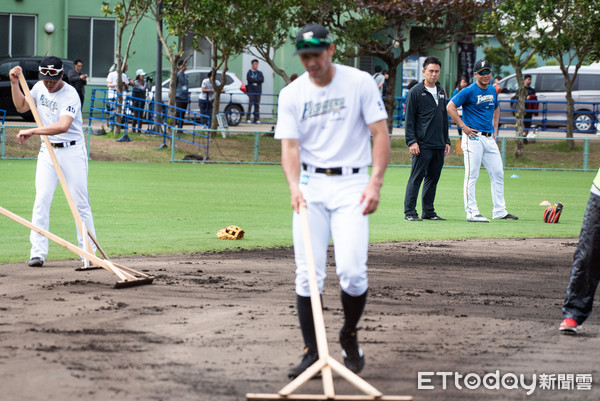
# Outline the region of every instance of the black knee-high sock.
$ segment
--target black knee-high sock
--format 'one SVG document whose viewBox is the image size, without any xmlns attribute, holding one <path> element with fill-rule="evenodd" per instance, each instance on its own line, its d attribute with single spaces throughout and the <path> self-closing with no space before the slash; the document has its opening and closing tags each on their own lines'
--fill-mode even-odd
<svg viewBox="0 0 600 401">
<path fill-rule="evenodd" d="M 367 298 L 367 291 L 363 294 L 359 296 L 354 297 L 341 290 L 341 298 L 344 314 L 345 319 L 344 324 L 341 331 L 346 333 L 350 332 L 355 331 L 359 320 L 363 313 Z"/>
<path fill-rule="evenodd" d="M 309 348 L 310 353 L 317 353 L 317 346 L 311 302 L 310 297 L 304 297 L 297 294 L 297 308 L 299 321 L 302 334 L 304 340 L 305 346 Z"/>
</svg>

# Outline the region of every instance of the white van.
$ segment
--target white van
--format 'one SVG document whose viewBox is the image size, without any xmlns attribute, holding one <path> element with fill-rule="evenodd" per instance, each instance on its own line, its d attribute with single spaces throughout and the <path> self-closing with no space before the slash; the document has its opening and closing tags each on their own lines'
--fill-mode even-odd
<svg viewBox="0 0 600 401">
<path fill-rule="evenodd" d="M 531 86 L 535 91 L 539 102 L 552 101 L 563 103 L 547 103 L 546 125 L 550 127 L 564 127 L 566 123 L 566 92 L 563 75 L 559 66 L 548 66 L 524 70 L 523 75 L 529 74 L 533 77 Z M 577 102 L 587 102 L 600 103 L 600 64 L 596 63 L 589 66 L 583 66 L 579 69 L 577 77 L 573 85 L 572 92 L 575 112 L 574 119 L 574 128 L 580 130 L 594 130 L 594 121 L 598 118 L 592 113 L 598 110 L 599 105 L 581 104 Z M 512 74 L 499 82 L 500 90 L 498 97 L 500 101 L 501 119 L 514 119 L 514 112 L 506 110 L 517 108 L 509 102 L 515 95 L 518 88 L 516 75 Z M 542 112 L 544 105 L 540 103 L 537 115 L 532 117 L 532 125 L 541 126 L 544 116 Z M 570 67 L 570 71 L 574 71 L 574 67 Z M 509 121 L 504 124 L 511 124 Z"/>
</svg>

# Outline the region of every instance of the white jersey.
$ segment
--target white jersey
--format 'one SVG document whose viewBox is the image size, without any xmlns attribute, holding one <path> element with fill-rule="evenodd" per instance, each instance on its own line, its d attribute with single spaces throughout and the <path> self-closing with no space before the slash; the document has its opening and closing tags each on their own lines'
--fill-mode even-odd
<svg viewBox="0 0 600 401">
<path fill-rule="evenodd" d="M 118 80 L 118 75 L 116 70 L 111 72 L 107 75 L 107 84 L 112 84 L 116 85 Z M 126 84 L 129 84 L 129 79 L 127 75 L 123 72 L 122 75 L 122 82 Z"/>
<path fill-rule="evenodd" d="M 53 143 L 76 141 L 83 141 L 84 137 L 82 129 L 82 119 L 80 98 L 75 88 L 65 82 L 60 90 L 50 94 L 42 81 L 38 81 L 31 90 L 31 94 L 34 100 L 43 125 L 46 126 L 57 122 L 61 116 L 67 115 L 73 118 L 73 122 L 65 133 L 49 136 L 50 141 Z"/>
<path fill-rule="evenodd" d="M 299 139 L 300 151 L 300 159 L 304 163 L 318 167 L 364 167 L 372 163 L 370 131 L 367 125 L 388 118 L 377 85 L 370 74 L 348 66 L 335 64 L 335 73 L 332 81 L 327 87 L 319 87 L 310 80 L 308 73 L 304 73 L 280 92 L 278 103 L 278 115 L 275 139 Z"/>
</svg>

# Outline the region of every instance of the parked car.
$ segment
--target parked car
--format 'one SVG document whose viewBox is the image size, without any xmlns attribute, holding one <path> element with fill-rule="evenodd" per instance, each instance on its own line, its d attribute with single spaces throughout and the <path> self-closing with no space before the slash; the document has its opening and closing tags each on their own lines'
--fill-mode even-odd
<svg viewBox="0 0 600 401">
<path fill-rule="evenodd" d="M 226 74 L 226 80 L 224 88 L 225 92 L 220 95 L 220 107 L 219 111 L 227 115 L 228 125 L 235 126 L 239 124 L 247 111 L 249 101 L 244 83 L 232 72 L 228 71 Z M 208 68 L 190 69 L 185 72 L 189 80 L 189 89 L 191 97 L 189 110 L 195 112 L 200 112 L 199 101 L 199 96 L 201 92 L 201 85 L 203 80 L 207 78 L 208 72 L 212 69 Z M 163 102 L 167 102 L 170 82 L 170 78 L 162 82 L 162 98 Z M 153 101 L 156 88 L 157 87 L 153 86 L 149 96 Z M 222 74 L 218 71 L 216 80 L 222 81 Z"/>
<path fill-rule="evenodd" d="M 44 57 L 22 57 L 6 59 L 0 61 L 0 109 L 6 110 L 6 116 L 19 116 L 28 121 L 34 121 L 33 115 L 29 112 L 25 113 L 18 113 L 12 101 L 11 88 L 9 72 L 13 67 L 18 66 L 22 68 L 27 82 L 30 89 L 38 80 L 38 68 L 41 61 Z M 73 61 L 68 60 L 62 60 L 64 70 L 63 79 L 68 82 L 66 78 L 69 71 L 74 69 Z"/>
<path fill-rule="evenodd" d="M 600 103 L 600 65 L 596 64 L 589 66 L 583 66 L 579 69 L 577 77 L 573 85 L 572 92 L 573 99 L 575 103 L 574 128 L 581 130 L 594 130 L 593 104 L 581 104 L 576 102 L 589 102 Z M 563 75 L 559 66 L 548 66 L 524 70 L 522 74 L 529 74 L 533 77 L 531 87 L 535 89 L 537 98 L 540 102 L 549 101 L 566 102 L 566 92 Z M 547 103 L 548 111 L 546 125 L 554 127 L 566 126 L 566 103 Z M 512 74 L 499 82 L 500 89 L 499 100 L 511 100 L 516 94 L 518 87 L 516 75 Z M 505 110 L 516 108 L 509 102 L 500 102 L 501 118 L 514 118 L 513 112 Z M 542 112 L 542 105 L 540 104 L 538 115 L 532 117 L 534 125 L 539 125 L 543 117 Z M 570 71 L 575 71 L 573 66 Z"/>
</svg>

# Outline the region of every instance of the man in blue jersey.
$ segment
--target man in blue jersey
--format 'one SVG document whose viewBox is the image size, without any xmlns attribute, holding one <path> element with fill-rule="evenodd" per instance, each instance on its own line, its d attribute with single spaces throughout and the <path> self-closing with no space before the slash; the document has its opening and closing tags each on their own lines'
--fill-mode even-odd
<svg viewBox="0 0 600 401">
<path fill-rule="evenodd" d="M 490 176 L 494 219 L 516 220 L 519 218 L 507 212 L 504 197 L 504 174 L 501 156 L 496 142 L 499 120 L 499 104 L 495 88 L 489 85 L 491 78 L 491 67 L 488 61 L 480 60 L 475 63 L 474 69 L 476 82 L 457 93 L 448 104 L 447 108 L 448 114 L 463 131 L 461 146 L 463 151 L 465 168 L 464 192 L 464 203 L 468 222 L 490 222 L 487 218 L 480 214 L 475 197 L 475 186 L 482 162 Z M 462 119 L 457 110 L 457 108 L 462 106 L 463 112 Z"/>
</svg>

